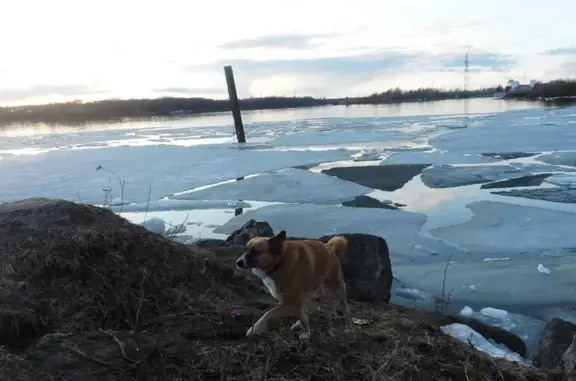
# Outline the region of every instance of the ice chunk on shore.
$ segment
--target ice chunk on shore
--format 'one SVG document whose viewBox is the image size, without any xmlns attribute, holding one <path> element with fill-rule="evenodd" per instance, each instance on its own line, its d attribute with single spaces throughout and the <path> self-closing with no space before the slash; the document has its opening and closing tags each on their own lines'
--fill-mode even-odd
<svg viewBox="0 0 576 381">
<path fill-rule="evenodd" d="M 495 358 L 502 358 L 514 362 L 524 362 L 525 360 L 518 354 L 512 351 L 502 344 L 498 345 L 484 338 L 483 336 L 466 325 L 458 323 L 454 323 L 440 328 L 445 333 L 465 343 L 473 345 L 475 349 L 486 353 Z"/>
<path fill-rule="evenodd" d="M 480 313 L 486 316 L 488 316 L 497 319 L 504 319 L 508 316 L 508 312 L 504 310 L 494 308 L 490 307 L 486 307 L 481 309 Z"/>
</svg>

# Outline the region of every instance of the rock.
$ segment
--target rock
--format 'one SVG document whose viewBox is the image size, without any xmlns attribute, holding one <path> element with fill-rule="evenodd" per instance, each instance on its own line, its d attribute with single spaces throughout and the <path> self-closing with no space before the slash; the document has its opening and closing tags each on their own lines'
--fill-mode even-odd
<svg viewBox="0 0 576 381">
<path fill-rule="evenodd" d="M 393 278 L 388 246 L 386 240 L 381 237 L 368 234 L 337 234 L 345 237 L 348 241 L 348 249 L 343 258 L 343 271 L 347 287 L 348 298 L 353 300 L 374 303 L 389 302 L 391 289 Z M 329 235 L 318 238 L 323 242 L 329 242 L 327 241 L 335 235 Z M 299 240 L 303 238 L 287 238 L 290 240 Z"/>
<path fill-rule="evenodd" d="M 491 193 L 505 196 L 516 197 L 562 203 L 576 203 L 576 187 L 559 187 L 557 188 L 547 188 L 525 189 L 505 191 L 491 192 Z"/>
<path fill-rule="evenodd" d="M 534 363 L 540 368 L 552 370 L 560 368 L 563 368 L 562 357 L 571 344 L 572 344 L 574 335 L 576 335 L 576 325 L 558 318 L 554 318 L 546 325 L 541 339 L 537 356 L 535 358 Z"/>
<path fill-rule="evenodd" d="M 552 175 L 551 173 L 542 173 L 544 174 L 539 174 L 523 176 L 506 180 L 498 181 L 482 185 L 480 189 L 506 188 L 516 187 L 539 186 L 543 183 L 545 179 Z"/>
<path fill-rule="evenodd" d="M 322 173 L 333 176 L 348 181 L 357 183 L 370 188 L 388 191 L 394 191 L 400 189 L 408 182 L 417 175 L 421 173 L 423 169 L 428 167 L 428 164 L 399 164 L 397 165 L 365 166 L 353 167 L 337 167 L 321 171 Z"/>
<path fill-rule="evenodd" d="M 225 244 L 230 245 L 245 245 L 251 238 L 258 237 L 272 237 L 274 234 L 272 229 L 267 222 L 258 222 L 253 219 L 250 219 L 241 227 L 235 231 L 226 239 Z"/>
<path fill-rule="evenodd" d="M 225 245 L 226 241 L 225 240 L 217 239 L 200 239 L 192 242 L 190 244 L 198 246 L 204 248 L 210 248 L 218 246 L 222 246 Z"/>
<path fill-rule="evenodd" d="M 520 175 L 524 175 L 527 173 L 509 165 L 464 166 L 458 167 L 446 165 L 437 165 L 429 168 L 423 171 L 421 178 L 423 183 L 427 186 L 433 188 L 445 188 L 485 183 L 503 180 Z"/>
<path fill-rule="evenodd" d="M 373 208 L 378 208 L 394 210 L 400 209 L 393 205 L 385 203 L 369 196 L 363 195 L 355 197 L 353 200 L 343 202 L 342 205 L 345 206 L 350 207 Z"/>
<path fill-rule="evenodd" d="M 573 336 L 571 344 L 565 352 L 562 357 L 564 367 L 563 372 L 565 381 L 576 381 L 576 336 Z"/>
</svg>

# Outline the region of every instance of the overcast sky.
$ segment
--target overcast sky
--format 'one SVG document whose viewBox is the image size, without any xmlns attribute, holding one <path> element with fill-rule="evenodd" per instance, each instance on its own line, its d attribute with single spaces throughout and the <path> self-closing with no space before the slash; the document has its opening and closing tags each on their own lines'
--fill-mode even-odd
<svg viewBox="0 0 576 381">
<path fill-rule="evenodd" d="M 503 84 L 510 78 L 547 80 L 576 75 L 576 0 L 296 0 L 164 0 L 160 1 L 104 0 L 4 0 L 0 6 L 0 30 L 2 53 L 0 57 L 0 104 L 36 103 L 79 99 L 88 100 L 115 97 L 201 96 L 222 98 L 227 95 L 222 65 L 233 64 L 240 97 L 274 95 L 354 96 L 368 94 L 397 86 L 405 89 L 423 86 L 462 87 L 464 80 L 464 53 L 469 52 L 471 88 Z"/>
</svg>

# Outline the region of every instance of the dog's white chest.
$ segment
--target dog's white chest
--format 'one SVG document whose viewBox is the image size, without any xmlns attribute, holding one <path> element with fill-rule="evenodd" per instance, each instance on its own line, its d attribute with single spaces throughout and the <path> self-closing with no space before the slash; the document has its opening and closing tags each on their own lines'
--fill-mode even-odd
<svg viewBox="0 0 576 381">
<path fill-rule="evenodd" d="M 270 293 L 274 298 L 278 299 L 278 297 L 276 291 L 276 287 L 275 283 L 273 279 L 267 276 L 265 272 L 259 269 L 252 269 L 253 274 L 261 278 L 263 282 L 263 283 L 268 289 Z"/>
</svg>

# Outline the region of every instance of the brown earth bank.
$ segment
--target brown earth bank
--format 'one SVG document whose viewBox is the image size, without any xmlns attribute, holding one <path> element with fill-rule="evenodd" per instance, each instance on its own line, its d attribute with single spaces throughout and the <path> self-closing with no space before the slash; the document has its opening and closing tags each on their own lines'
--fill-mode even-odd
<svg viewBox="0 0 576 381">
<path fill-rule="evenodd" d="M 323 297 L 311 317 L 312 337 L 310 341 L 301 341 L 288 328 L 295 318 L 284 320 L 270 327 L 268 334 L 251 340 L 245 337 L 246 331 L 274 302 L 255 278 L 234 268 L 234 261 L 242 250 L 239 245 L 206 247 L 180 244 L 129 222 L 106 209 L 59 200 L 32 199 L 0 206 L 0 380 L 396 380 L 546 380 L 548 376 L 537 369 L 492 358 L 442 333 L 438 327 L 459 320 L 453 316 L 420 311 L 379 303 L 350 302 L 353 317 L 364 320 L 351 335 L 344 332 L 344 319 L 335 300 Z"/>
</svg>

